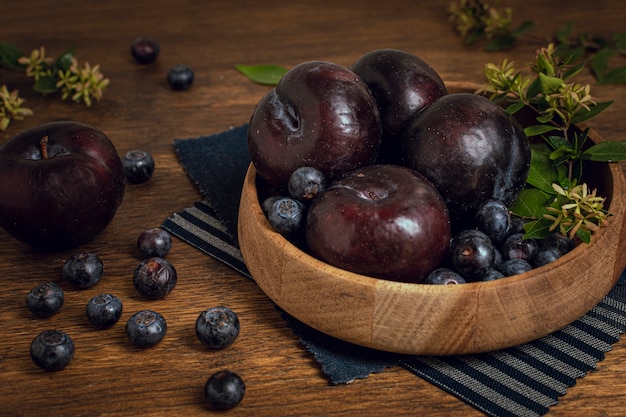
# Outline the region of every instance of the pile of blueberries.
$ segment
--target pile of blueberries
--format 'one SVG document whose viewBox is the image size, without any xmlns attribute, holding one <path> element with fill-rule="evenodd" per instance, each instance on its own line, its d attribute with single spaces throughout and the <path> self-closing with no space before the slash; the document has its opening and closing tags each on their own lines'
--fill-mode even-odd
<svg viewBox="0 0 626 417">
<path fill-rule="evenodd" d="M 574 248 L 575 242 L 569 237 L 556 233 L 545 239 L 525 239 L 524 220 L 511 215 L 506 205 L 500 201 L 488 200 L 477 210 L 474 228 L 460 231 L 452 239 L 448 259 L 441 267 L 434 270 L 423 280 L 424 284 L 458 284 L 477 281 L 489 281 L 523 273 L 556 260 Z M 294 238 L 303 228 L 307 206 L 311 199 L 326 188 L 326 182 L 322 173 L 317 169 L 310 167 L 302 167 L 295 170 L 288 180 L 288 196 L 272 196 L 263 200 L 262 208 L 270 224 L 274 230 L 289 238 Z"/>
<path fill-rule="evenodd" d="M 475 228 L 461 231 L 452 238 L 448 259 L 445 265 L 433 271 L 425 278 L 424 283 L 433 284 L 457 284 L 476 281 L 489 281 L 523 273 L 554 261 L 567 253 L 575 247 L 574 240 L 557 232 L 544 239 L 525 238 L 523 219 L 511 216 L 507 207 L 501 201 L 489 200 L 480 207 L 476 214 Z"/>
<path fill-rule="evenodd" d="M 142 231 L 137 240 L 137 246 L 144 258 L 134 271 L 133 284 L 138 294 L 147 299 L 156 299 L 164 297 L 172 291 L 177 281 L 176 269 L 165 257 L 172 247 L 172 240 L 168 232 L 160 228 L 153 228 Z M 195 324 L 196 336 L 203 345 L 212 350 L 224 349 L 232 344 L 238 337 L 240 330 L 239 318 L 233 310 L 223 305 L 206 309 L 198 315 Z M 31 341 L 30 354 L 35 364 L 47 371 L 57 371 L 66 367 L 74 357 L 75 348 L 72 338 L 62 330 L 51 329 L 41 332 Z M 167 322 L 160 313 L 148 309 L 136 312 L 126 321 L 125 332 L 128 339 L 133 345 L 142 348 L 149 348 L 157 345 L 167 334 Z M 228 370 L 222 370 L 211 376 L 205 384 L 205 396 L 212 409 L 230 409 L 241 401 L 245 392 L 245 384 L 239 375 Z M 93 252 L 80 252 L 72 255 L 65 261 L 62 270 L 63 278 L 76 289 L 83 290 L 94 286 L 103 278 L 104 268 L 102 260 Z M 38 318 L 47 318 L 59 312 L 64 303 L 64 290 L 55 282 L 47 282 L 33 288 L 27 295 L 26 302 L 29 311 Z M 86 318 L 97 329 L 111 328 L 121 317 L 123 309 L 121 299 L 110 293 L 94 295 L 87 303 L 85 309 Z"/>
</svg>

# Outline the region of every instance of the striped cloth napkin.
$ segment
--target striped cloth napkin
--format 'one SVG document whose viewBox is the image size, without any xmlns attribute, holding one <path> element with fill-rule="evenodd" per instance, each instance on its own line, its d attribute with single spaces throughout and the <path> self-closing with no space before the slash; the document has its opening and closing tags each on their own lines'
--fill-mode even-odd
<svg viewBox="0 0 626 417">
<path fill-rule="evenodd" d="M 613 290 L 596 306 L 582 317 L 559 331 L 538 340 L 511 348 L 482 354 L 455 356 L 407 356 L 378 351 L 354 345 L 326 335 L 300 322 L 283 311 L 282 316 L 303 345 L 314 357 L 332 384 L 348 383 L 393 366 L 400 366 L 471 405 L 488 416 L 539 416 L 547 413 L 577 380 L 593 369 L 626 330 L 626 270 Z M 238 247 L 236 232 L 239 196 L 246 170 L 250 162 L 246 142 L 247 124 L 215 134 L 196 138 L 174 140 L 174 147 L 182 165 L 205 199 L 174 214 L 163 222 L 163 227 L 179 238 L 251 279 Z"/>
</svg>

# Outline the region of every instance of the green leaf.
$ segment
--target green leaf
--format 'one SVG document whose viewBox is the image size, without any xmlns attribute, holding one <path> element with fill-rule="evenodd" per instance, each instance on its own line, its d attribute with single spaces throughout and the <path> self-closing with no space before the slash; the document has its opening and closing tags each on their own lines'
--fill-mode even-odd
<svg viewBox="0 0 626 417">
<path fill-rule="evenodd" d="M 541 91 L 544 95 L 548 95 L 559 92 L 564 83 L 564 82 L 561 78 L 547 75 L 539 72 L 539 78 L 541 85 Z"/>
<path fill-rule="evenodd" d="M 533 144 L 531 147 L 531 160 L 529 172 L 526 182 L 531 185 L 548 194 L 553 194 L 554 190 L 551 185 L 558 181 L 559 174 L 557 169 L 550 158 L 550 150 L 544 144 Z"/>
<path fill-rule="evenodd" d="M 599 81 L 602 81 L 604 75 L 607 71 L 609 67 L 608 61 L 610 57 L 614 55 L 616 51 L 612 48 L 602 48 L 594 54 L 590 61 L 590 67 L 593 73 Z"/>
<path fill-rule="evenodd" d="M 626 141 L 609 141 L 605 142 L 602 142 L 595 144 L 582 153 L 582 157 L 589 160 L 599 162 L 613 162 L 626 160 Z"/>
<path fill-rule="evenodd" d="M 581 227 L 576 233 L 576 236 L 581 239 L 581 241 L 588 244 L 591 240 L 591 235 L 588 231 L 584 230 L 583 231 Z"/>
<path fill-rule="evenodd" d="M 266 85 L 276 85 L 287 71 L 287 69 L 283 67 L 275 65 L 239 65 L 239 64 L 234 67 L 244 75 L 254 82 Z"/>
<path fill-rule="evenodd" d="M 521 192 L 517 199 L 513 202 L 509 208 L 513 214 L 524 218 L 537 219 L 541 218 L 545 211 L 545 208 L 552 197 L 551 196 L 536 188 L 526 187 Z"/>
<path fill-rule="evenodd" d="M 564 73 L 562 77 L 564 79 L 568 79 L 580 73 L 585 67 L 585 62 L 583 61 L 577 64 L 572 66 L 569 70 Z"/>
<path fill-rule="evenodd" d="M 546 139 L 546 141 L 553 150 L 555 150 L 561 147 L 567 147 L 572 148 L 572 144 L 566 139 L 562 136 L 549 135 Z"/>
<path fill-rule="evenodd" d="M 495 51 L 500 51 L 504 50 L 509 49 L 514 46 L 516 38 L 509 34 L 505 34 L 494 37 L 488 44 L 484 50 L 492 52 Z"/>
<path fill-rule="evenodd" d="M 33 86 L 33 89 L 37 92 L 44 94 L 48 94 L 56 92 L 59 89 L 56 85 L 56 80 L 54 76 L 46 76 L 38 79 Z"/>
<path fill-rule="evenodd" d="M 614 33 L 612 37 L 616 48 L 622 53 L 626 53 L 626 34 L 622 33 Z"/>
<path fill-rule="evenodd" d="M 626 83 L 626 66 L 621 66 L 608 71 L 603 75 L 601 81 L 599 79 L 598 84 L 608 85 L 606 84 L 622 84 Z"/>
<path fill-rule="evenodd" d="M 466 36 L 464 40 L 464 45 L 466 46 L 471 45 L 475 43 L 483 37 L 484 33 L 484 32 L 481 28 L 477 28 L 475 29 L 470 31 Z"/>
<path fill-rule="evenodd" d="M 0 42 L 0 66 L 10 70 L 22 71 L 25 66 L 18 63 L 18 59 L 24 55 L 22 51 L 14 45 L 4 42 Z"/>
<path fill-rule="evenodd" d="M 558 129 L 556 127 L 542 124 L 539 125 L 534 125 L 524 128 L 524 133 L 525 133 L 527 137 L 539 136 L 548 132 L 553 131 Z"/>
<path fill-rule="evenodd" d="M 525 104 L 522 102 L 515 102 L 511 104 L 505 109 L 507 113 L 512 114 L 513 114 L 524 108 Z"/>
<path fill-rule="evenodd" d="M 75 47 L 73 46 L 64 51 L 57 59 L 56 62 L 57 67 L 61 69 L 65 70 L 69 69 L 72 63 L 72 59 L 74 58 L 75 54 Z"/>
<path fill-rule="evenodd" d="M 527 222 L 524 226 L 525 235 L 524 233 L 524 239 L 544 239 L 550 236 L 553 233 L 548 229 L 552 226 L 552 222 L 541 217 L 538 221 Z"/>
<path fill-rule="evenodd" d="M 534 21 L 530 20 L 528 20 L 523 22 L 514 30 L 510 33 L 515 37 L 518 37 L 529 32 L 533 30 L 535 25 Z"/>
<path fill-rule="evenodd" d="M 538 96 L 541 92 L 541 83 L 539 79 L 540 78 L 535 78 L 531 84 L 529 85 L 526 93 L 526 97 L 530 100 L 531 100 Z"/>
<path fill-rule="evenodd" d="M 580 108 L 571 118 L 571 123 L 576 124 L 581 123 L 590 119 L 596 116 L 610 106 L 614 101 L 608 101 L 606 102 L 602 102 L 598 103 L 593 106 L 588 110 L 584 108 Z"/>
<path fill-rule="evenodd" d="M 567 44 L 568 39 L 572 31 L 573 27 L 573 23 L 569 20 L 568 22 L 557 30 L 555 34 L 555 38 L 559 41 L 560 44 Z"/>
</svg>

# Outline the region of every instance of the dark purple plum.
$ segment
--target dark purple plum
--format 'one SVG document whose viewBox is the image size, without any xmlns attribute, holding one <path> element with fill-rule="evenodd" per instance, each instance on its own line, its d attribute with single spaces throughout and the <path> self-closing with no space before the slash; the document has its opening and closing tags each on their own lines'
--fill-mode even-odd
<svg viewBox="0 0 626 417">
<path fill-rule="evenodd" d="M 442 198 L 430 182 L 416 172 L 405 167 L 390 165 L 372 165 L 351 172 L 335 182 L 310 203 L 306 220 L 306 242 L 312 254 L 323 261 L 343 269 L 373 277 L 406 282 L 419 282 L 440 264 L 447 254 L 450 241 L 450 225 L 446 206 Z"/>
<path fill-rule="evenodd" d="M 386 163 L 396 163 L 398 158 L 400 137 L 405 127 L 415 114 L 440 97 L 447 94 L 447 89 L 443 81 L 434 69 L 418 56 L 396 49 L 384 48 L 370 51 L 358 59 L 350 68 L 363 79 L 374 95 L 380 112 L 383 136 L 379 160 Z"/>
<path fill-rule="evenodd" d="M 72 121 L 56 121 L 30 128 L 14 136 L 0 147 L 0 226 L 17 239 L 34 246 L 48 250 L 56 250 L 74 248 L 91 240 L 107 226 L 113 218 L 124 197 L 126 183 L 120 158 L 114 145 L 106 135 L 95 127 Z"/>
<path fill-rule="evenodd" d="M 355 73 L 340 65 L 323 61 L 308 61 L 295 66 L 286 73 L 277 85 L 262 98 L 254 109 L 248 128 L 248 142 L 249 154 L 260 178 L 275 190 L 286 193 L 288 180 L 293 171 L 302 166 L 309 166 L 320 170 L 329 183 L 349 171 L 373 163 L 377 158 L 381 141 L 381 128 L 380 115 L 375 101 L 367 86 Z"/>
<path fill-rule="evenodd" d="M 525 185 L 530 165 L 530 150 L 529 143 L 520 124 L 493 101 L 479 95 L 467 93 L 451 93 L 436 100 L 416 115 L 409 123 L 404 133 L 402 144 L 403 163 L 419 172 L 432 182 L 444 198 L 449 208 L 453 230 L 457 231 L 472 227 L 477 209 L 488 200 L 501 201 L 508 207 L 517 197 Z"/>
</svg>

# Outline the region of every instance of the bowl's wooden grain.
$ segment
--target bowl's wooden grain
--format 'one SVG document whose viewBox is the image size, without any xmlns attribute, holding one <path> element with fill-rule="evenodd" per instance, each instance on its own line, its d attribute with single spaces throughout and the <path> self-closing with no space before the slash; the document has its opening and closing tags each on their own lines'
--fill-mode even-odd
<svg viewBox="0 0 626 417">
<path fill-rule="evenodd" d="M 239 215 L 239 243 L 247 266 L 258 285 L 274 302 L 294 317 L 314 328 L 334 337 L 363 346 L 400 353 L 434 355 L 446 355 L 485 352 L 512 346 L 545 336 L 576 320 L 601 300 L 615 284 L 626 264 L 626 229 L 624 218 L 626 209 L 624 176 L 618 164 L 606 164 L 596 167 L 592 182 L 610 201 L 610 225 L 594 235 L 592 243 L 579 245 L 570 253 L 555 262 L 523 274 L 494 281 L 442 286 L 393 282 L 356 274 L 330 266 L 309 255 L 272 230 L 263 213 L 258 200 L 255 168 L 250 166 L 243 186 Z M 468 86 L 451 84 L 450 91 L 474 91 Z M 595 133 L 590 132 L 594 141 L 601 140 Z"/>
</svg>

